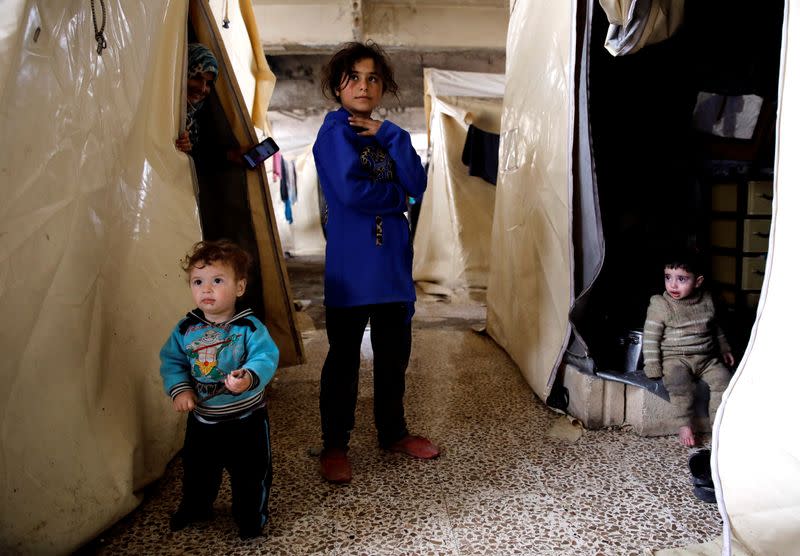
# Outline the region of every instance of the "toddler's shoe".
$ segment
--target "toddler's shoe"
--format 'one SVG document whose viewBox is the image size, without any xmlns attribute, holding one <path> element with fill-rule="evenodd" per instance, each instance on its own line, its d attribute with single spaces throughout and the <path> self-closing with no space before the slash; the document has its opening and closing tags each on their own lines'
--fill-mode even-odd
<svg viewBox="0 0 800 556">
<path fill-rule="evenodd" d="M 180 531 L 193 523 L 210 520 L 213 516 L 213 510 L 210 509 L 201 511 L 190 510 L 182 506 L 171 516 L 169 525 L 171 531 Z"/>
<path fill-rule="evenodd" d="M 440 449 L 429 440 L 423 437 L 411 435 L 406 436 L 395 442 L 387 447 L 388 451 L 403 453 L 414 458 L 425 459 L 433 459 L 440 455 Z"/>
<path fill-rule="evenodd" d="M 239 532 L 239 538 L 242 540 L 246 540 L 261 537 L 263 536 L 263 527 L 240 527 Z"/>
<path fill-rule="evenodd" d="M 321 474 L 326 481 L 339 484 L 349 483 L 352 478 L 352 469 L 345 450 L 337 448 L 329 448 L 322 451 L 320 455 L 320 470 Z"/>
</svg>

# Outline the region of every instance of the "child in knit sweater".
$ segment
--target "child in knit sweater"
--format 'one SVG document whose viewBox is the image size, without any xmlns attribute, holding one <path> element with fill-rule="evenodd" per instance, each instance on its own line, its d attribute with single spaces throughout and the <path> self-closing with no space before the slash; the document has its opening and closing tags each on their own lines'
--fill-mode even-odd
<svg viewBox="0 0 800 556">
<path fill-rule="evenodd" d="M 703 380 L 710 388 L 709 415 L 712 422 L 731 375 L 728 367 L 732 367 L 735 361 L 726 338 L 716 323 L 714 306 L 710 294 L 700 289 L 705 280 L 692 256 L 683 256 L 666 263 L 664 269 L 665 293 L 651 297 L 644 328 L 643 353 L 645 374 L 652 379 L 663 378 L 663 384 L 669 393 L 671 402 L 678 411 L 677 419 L 679 440 L 684 446 L 691 447 L 696 443 L 691 421 L 694 402 L 695 380 Z"/>
</svg>

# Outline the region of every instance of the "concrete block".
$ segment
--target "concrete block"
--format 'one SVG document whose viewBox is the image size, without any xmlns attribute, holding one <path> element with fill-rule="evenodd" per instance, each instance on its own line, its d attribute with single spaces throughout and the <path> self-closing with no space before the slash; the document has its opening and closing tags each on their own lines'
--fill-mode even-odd
<svg viewBox="0 0 800 556">
<path fill-rule="evenodd" d="M 626 385 L 625 422 L 630 425 L 636 433 L 642 436 L 664 436 L 677 434 L 677 430 L 680 425 L 676 420 L 676 414 L 674 406 L 670 403 L 644 389 Z M 709 421 L 707 408 L 708 398 L 708 387 L 703 382 L 698 382 L 695 408 L 696 416 L 693 422 L 693 429 L 698 432 L 709 432 L 713 424 Z"/>
<path fill-rule="evenodd" d="M 676 420 L 675 408 L 671 403 L 642 388 L 604 379 L 594 375 L 580 372 L 577 367 L 567 364 L 563 367 L 564 385 L 569 392 L 569 403 L 567 411 L 570 415 L 580 420 L 586 429 L 595 429 L 626 424 L 630 425 L 636 433 L 642 436 L 664 436 L 676 434 L 679 425 Z M 698 432 L 709 432 L 713 424 L 708 418 L 707 404 L 709 395 L 707 384 L 698 381 L 696 393 L 695 416 L 693 427 Z"/>
<path fill-rule="evenodd" d="M 625 384 L 603 380 L 596 376 L 580 372 L 574 365 L 566 364 L 564 368 L 564 385 L 569 392 L 569 404 L 567 411 L 570 415 L 580 420 L 587 429 L 595 429 L 624 424 L 625 412 Z"/>
</svg>

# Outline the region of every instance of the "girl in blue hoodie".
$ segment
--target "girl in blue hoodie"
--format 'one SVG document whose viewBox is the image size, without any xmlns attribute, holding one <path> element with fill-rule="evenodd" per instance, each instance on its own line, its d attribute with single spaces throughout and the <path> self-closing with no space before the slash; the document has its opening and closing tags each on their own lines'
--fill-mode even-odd
<svg viewBox="0 0 800 556">
<path fill-rule="evenodd" d="M 372 114 L 386 92 L 396 94 L 398 87 L 385 54 L 376 43 L 346 43 L 328 62 L 323 79 L 323 92 L 342 106 L 326 115 L 313 148 L 318 175 L 328 207 L 325 283 L 326 326 L 330 349 L 322 370 L 320 398 L 323 444 L 320 460 L 322 477 L 331 482 L 346 483 L 352 478 L 347 452 L 356 407 L 361 340 L 369 321 L 374 360 L 374 411 L 379 443 L 385 449 L 424 459 L 438 457 L 439 449 L 427 439 L 408 433 L 404 415 L 405 373 L 411 350 L 411 322 L 416 298 L 412 274 L 412 246 L 406 213 L 408 197 L 421 198 L 428 179 L 407 132 L 389 121 L 373 119 Z"/>
</svg>

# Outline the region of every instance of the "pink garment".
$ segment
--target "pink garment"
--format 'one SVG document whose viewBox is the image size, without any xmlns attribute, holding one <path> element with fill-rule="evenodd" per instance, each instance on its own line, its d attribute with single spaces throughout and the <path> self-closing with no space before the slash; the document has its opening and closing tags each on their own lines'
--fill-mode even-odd
<svg viewBox="0 0 800 556">
<path fill-rule="evenodd" d="M 282 156 L 280 152 L 276 152 L 272 157 L 273 163 L 273 173 L 276 178 L 280 179 L 282 176 Z"/>
</svg>

